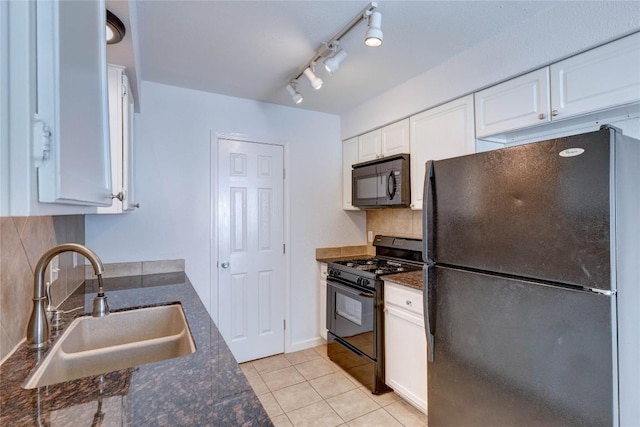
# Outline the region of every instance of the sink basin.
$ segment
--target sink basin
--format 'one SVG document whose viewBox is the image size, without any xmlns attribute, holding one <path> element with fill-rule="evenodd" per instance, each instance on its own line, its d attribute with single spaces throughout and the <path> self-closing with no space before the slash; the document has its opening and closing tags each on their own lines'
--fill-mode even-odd
<svg viewBox="0 0 640 427">
<path fill-rule="evenodd" d="M 87 316 L 73 320 L 41 361 L 35 367 L 23 384 L 23 388 L 28 389 L 54 384 L 169 359 L 194 353 L 196 348 L 180 303 L 168 305 L 151 307 L 117 312 L 98 318 Z"/>
</svg>

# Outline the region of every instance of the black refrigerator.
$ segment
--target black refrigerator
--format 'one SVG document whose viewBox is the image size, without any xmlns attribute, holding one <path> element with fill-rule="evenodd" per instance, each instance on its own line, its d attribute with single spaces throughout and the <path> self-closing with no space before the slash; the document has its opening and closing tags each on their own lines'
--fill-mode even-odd
<svg viewBox="0 0 640 427">
<path fill-rule="evenodd" d="M 424 306 L 428 359 L 428 426 L 640 426 L 640 203 L 640 141 L 624 136 L 615 128 L 603 126 L 599 131 L 426 163 L 423 212 Z"/>
</svg>

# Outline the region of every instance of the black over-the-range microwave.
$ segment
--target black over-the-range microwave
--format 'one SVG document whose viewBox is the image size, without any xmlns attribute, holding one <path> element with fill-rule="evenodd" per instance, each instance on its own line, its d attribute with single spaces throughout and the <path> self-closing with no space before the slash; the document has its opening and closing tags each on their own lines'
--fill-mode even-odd
<svg viewBox="0 0 640 427">
<path fill-rule="evenodd" d="M 388 207 L 408 207 L 410 203 L 410 177 L 409 154 L 400 154 L 353 165 L 352 176 L 352 202 L 353 206 L 365 209 Z"/>
</svg>

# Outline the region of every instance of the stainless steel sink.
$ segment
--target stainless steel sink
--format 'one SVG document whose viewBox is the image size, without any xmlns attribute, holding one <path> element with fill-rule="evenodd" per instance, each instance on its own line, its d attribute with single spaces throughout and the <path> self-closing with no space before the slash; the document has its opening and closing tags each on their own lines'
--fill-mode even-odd
<svg viewBox="0 0 640 427">
<path fill-rule="evenodd" d="M 75 319 L 68 327 L 30 374 L 23 384 L 23 388 L 29 389 L 58 383 L 182 356 L 194 353 L 196 348 L 180 303 L 125 311 L 113 312 L 105 317 L 97 318 L 88 316 Z"/>
</svg>

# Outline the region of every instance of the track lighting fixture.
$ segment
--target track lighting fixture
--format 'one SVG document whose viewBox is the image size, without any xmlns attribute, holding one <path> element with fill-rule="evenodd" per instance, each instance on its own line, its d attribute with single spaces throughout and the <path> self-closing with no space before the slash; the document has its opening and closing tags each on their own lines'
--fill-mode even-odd
<svg viewBox="0 0 640 427">
<path fill-rule="evenodd" d="M 295 103 L 296 104 L 300 104 L 303 100 L 304 99 L 302 95 L 296 90 L 295 85 L 292 83 L 286 86 L 286 88 Z"/>
<path fill-rule="evenodd" d="M 333 74 L 338 70 L 340 63 L 347 57 L 347 52 L 343 49 L 339 49 L 340 40 L 363 20 L 367 20 L 368 26 L 364 43 L 368 46 L 376 47 L 382 45 L 383 35 L 381 28 L 381 14 L 377 9 L 378 6 L 376 2 L 372 2 L 366 7 L 339 32 L 331 38 L 329 42 L 323 43 L 321 47 L 317 49 L 312 59 L 299 69 L 286 87 L 286 89 L 296 104 L 300 103 L 303 99 L 301 94 L 297 92 L 296 85 L 303 74 L 309 81 L 313 89 L 317 90 L 322 87 L 323 81 L 315 73 L 315 65 L 320 61 L 324 63 L 325 68 L 329 73 Z"/>
<path fill-rule="evenodd" d="M 317 90 L 321 88 L 323 83 L 322 79 L 321 79 L 315 75 L 314 71 L 311 69 L 313 65 L 306 68 L 303 73 L 307 78 L 310 82 L 313 89 Z"/>
<path fill-rule="evenodd" d="M 325 68 L 329 73 L 333 74 L 338 70 L 339 66 L 343 59 L 347 57 L 347 53 L 344 49 L 340 49 L 334 56 L 327 58 L 324 62 Z"/>
<path fill-rule="evenodd" d="M 126 32 L 125 26 L 119 18 L 108 10 L 106 12 L 106 38 L 107 44 L 114 44 L 119 42 L 123 39 Z"/>
<path fill-rule="evenodd" d="M 381 45 L 383 41 L 383 34 L 381 30 L 381 13 L 377 11 L 373 11 L 369 17 L 369 27 L 366 34 L 364 42 L 366 46 L 373 47 L 377 47 Z"/>
</svg>

